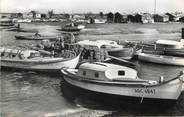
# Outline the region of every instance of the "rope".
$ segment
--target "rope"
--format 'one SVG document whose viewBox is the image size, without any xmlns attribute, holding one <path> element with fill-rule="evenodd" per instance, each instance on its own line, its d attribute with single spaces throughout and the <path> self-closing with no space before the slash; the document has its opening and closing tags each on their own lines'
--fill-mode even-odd
<svg viewBox="0 0 184 117">
<path fill-rule="evenodd" d="M 142 95 L 140 103 L 144 102 L 143 101 L 145 92 L 143 92 L 143 95 Z M 146 87 L 145 85 L 145 89 L 146 91 Z"/>
</svg>

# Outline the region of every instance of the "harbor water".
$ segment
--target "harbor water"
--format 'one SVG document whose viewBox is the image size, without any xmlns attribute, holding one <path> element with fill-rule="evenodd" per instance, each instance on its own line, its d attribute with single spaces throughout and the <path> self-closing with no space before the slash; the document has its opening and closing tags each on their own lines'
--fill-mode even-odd
<svg viewBox="0 0 184 117">
<path fill-rule="evenodd" d="M 28 71 L 21 71 L 6 69 L 1 71 L 1 94 L 0 98 L 1 110 L 1 116 L 4 117 L 61 117 L 65 116 L 76 117 L 80 116 L 82 117 L 91 116 L 89 117 L 108 116 L 108 117 L 113 116 L 117 117 L 126 115 L 131 116 L 143 115 L 178 116 L 184 115 L 184 94 L 183 92 L 176 104 L 171 107 L 166 107 L 163 109 L 158 108 L 160 107 L 155 108 L 150 111 L 145 109 L 145 111 L 137 109 L 132 108 L 134 104 L 128 106 L 129 108 L 124 107 L 120 106 L 116 107 L 107 105 L 90 99 L 91 98 L 85 98 L 80 95 L 71 95 L 71 100 L 64 96 L 63 91 L 66 92 L 70 92 L 70 95 L 75 93 L 70 90 L 66 89 L 68 88 L 61 89 L 63 80 L 60 74 L 40 73 Z M 180 23 L 161 23 L 159 24 L 88 24 L 85 29 L 81 31 L 79 35 L 75 36 L 79 40 L 107 40 L 119 40 L 121 44 L 126 40 L 142 41 L 146 43 L 152 43 L 158 39 L 181 40 L 181 30 L 184 26 L 184 24 Z M 139 66 L 139 77 L 145 79 L 159 80 L 159 76 L 163 76 L 166 80 L 177 76 L 179 72 L 184 70 L 184 67 L 173 66 L 156 64 L 144 62 L 137 61 L 133 61 Z M 18 34 L 25 34 L 27 33 L 10 32 L 12 31 L 1 30 L 1 46 L 13 48 L 17 46 L 23 45 L 24 47 L 29 46 L 32 44 L 39 43 L 39 41 L 29 40 L 16 40 L 14 36 Z M 60 28 L 60 24 L 56 23 L 50 23 L 52 24 L 44 23 L 31 23 L 29 24 L 21 24 L 21 27 L 28 29 L 37 29 L 41 35 L 58 35 L 61 33 L 55 29 Z M 153 105 L 147 105 L 150 107 Z"/>
</svg>

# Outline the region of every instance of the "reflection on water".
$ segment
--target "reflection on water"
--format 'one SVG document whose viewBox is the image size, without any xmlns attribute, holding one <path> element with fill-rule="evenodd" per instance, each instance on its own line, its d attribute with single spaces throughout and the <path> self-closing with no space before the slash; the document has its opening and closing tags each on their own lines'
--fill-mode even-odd
<svg viewBox="0 0 184 117">
<path fill-rule="evenodd" d="M 77 116 L 90 116 L 88 115 L 99 116 L 107 115 L 111 114 L 115 116 L 132 115 L 184 115 L 184 95 L 183 93 L 176 105 L 169 108 L 161 108 L 135 107 L 134 109 L 134 104 L 127 105 L 121 104 L 119 106 L 115 106 L 119 104 L 114 104 L 110 103 L 111 101 L 104 103 L 88 98 L 88 97 L 92 97 L 96 98 L 97 97 L 92 95 L 87 96 L 82 93 L 79 96 L 74 90 L 70 90 L 70 87 L 64 85 L 60 75 L 21 71 L 8 70 L 1 71 L 1 102 L 2 112 L 4 116 L 10 117 L 14 116 L 23 117 L 28 117 L 43 116 L 47 117 L 56 116 L 66 116 L 68 115 L 76 117 Z M 180 31 L 184 24 L 95 24 L 93 25 L 89 24 L 86 29 L 82 30 L 80 35 L 76 37 L 81 40 L 88 39 L 90 40 L 103 39 L 119 40 L 122 42 L 126 40 L 138 40 L 148 42 L 153 42 L 158 39 L 168 39 L 179 40 L 181 37 Z M 150 63 L 135 61 L 139 66 L 139 77 L 145 79 L 149 79 L 158 80 L 161 75 L 166 79 L 172 78 L 179 74 L 180 70 L 184 70 L 184 67 L 169 66 L 165 65 L 161 65 Z M 17 40 L 13 37 L 17 34 L 26 34 L 24 33 L 10 32 L 3 30 L 1 33 L 1 46 L 5 46 L 14 47 L 18 45 L 23 44 L 28 45 L 34 43 L 39 43 L 36 41 L 27 41 Z M 42 24 L 21 24 L 22 27 L 29 29 L 38 29 L 41 34 L 46 35 L 58 35 L 59 31 L 55 30 L 60 27 L 58 24 L 49 24 L 49 25 L 40 23 Z M 61 87 L 59 86 L 61 81 Z M 147 105 L 151 107 L 153 106 Z"/>
</svg>

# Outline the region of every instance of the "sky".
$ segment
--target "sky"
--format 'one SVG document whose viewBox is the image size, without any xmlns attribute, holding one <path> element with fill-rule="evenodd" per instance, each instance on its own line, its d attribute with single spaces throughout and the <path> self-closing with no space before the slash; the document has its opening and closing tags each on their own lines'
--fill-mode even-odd
<svg viewBox="0 0 184 117">
<path fill-rule="evenodd" d="M 0 0 L 0 12 L 28 12 L 32 10 L 34 10 L 45 13 L 49 10 L 53 9 L 54 13 L 85 13 L 89 12 L 98 13 L 101 11 L 105 13 L 111 12 L 130 13 L 141 12 L 145 12 L 154 13 L 154 2 L 155 0 Z M 156 0 L 156 9 L 156 13 L 175 12 L 184 12 L 184 0 Z"/>
</svg>

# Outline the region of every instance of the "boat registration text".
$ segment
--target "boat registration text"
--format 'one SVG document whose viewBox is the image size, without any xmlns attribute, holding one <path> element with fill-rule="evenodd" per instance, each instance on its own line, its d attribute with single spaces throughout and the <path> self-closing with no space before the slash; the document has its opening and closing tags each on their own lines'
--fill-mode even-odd
<svg viewBox="0 0 184 117">
<path fill-rule="evenodd" d="M 156 89 L 146 89 L 136 88 L 138 89 L 134 89 L 135 93 L 148 94 L 156 94 Z"/>
</svg>

